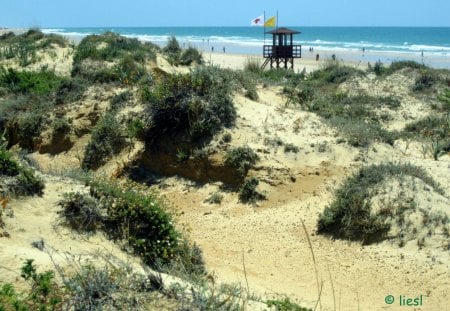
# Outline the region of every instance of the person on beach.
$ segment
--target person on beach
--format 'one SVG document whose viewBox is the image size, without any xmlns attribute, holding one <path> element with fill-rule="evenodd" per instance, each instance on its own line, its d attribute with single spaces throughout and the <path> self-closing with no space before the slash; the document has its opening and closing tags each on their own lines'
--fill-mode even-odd
<svg viewBox="0 0 450 311">
<path fill-rule="evenodd" d="M 334 53 L 332 56 L 332 60 L 335 61 L 336 61 L 336 56 Z"/>
<path fill-rule="evenodd" d="M 223 49 L 223 53 L 226 53 L 226 49 L 224 45 Z"/>
<path fill-rule="evenodd" d="M 319 61 L 319 54 L 317 52 L 316 57 L 316 61 Z"/>
<path fill-rule="evenodd" d="M 214 52 L 214 46 L 211 47 L 211 52 Z"/>
</svg>

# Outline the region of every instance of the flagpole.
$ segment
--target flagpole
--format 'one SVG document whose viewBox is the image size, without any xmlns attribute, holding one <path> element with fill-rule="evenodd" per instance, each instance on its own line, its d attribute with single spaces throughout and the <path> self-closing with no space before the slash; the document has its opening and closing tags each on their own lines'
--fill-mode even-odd
<svg viewBox="0 0 450 311">
<path fill-rule="evenodd" d="M 264 20 L 263 24 L 264 28 L 263 26 L 264 36 L 264 46 L 266 43 L 266 34 L 265 29 L 266 15 L 264 10 Z"/>
<path fill-rule="evenodd" d="M 278 19 L 279 21 L 278 14 L 278 9 L 277 11 L 277 15 L 276 24 L 276 28 L 278 28 Z"/>
</svg>

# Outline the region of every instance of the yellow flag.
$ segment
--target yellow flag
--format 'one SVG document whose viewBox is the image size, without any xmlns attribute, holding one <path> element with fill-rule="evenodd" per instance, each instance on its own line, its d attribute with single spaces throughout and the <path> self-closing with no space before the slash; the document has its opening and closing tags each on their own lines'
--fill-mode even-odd
<svg viewBox="0 0 450 311">
<path fill-rule="evenodd" d="M 264 27 L 275 27 L 276 19 L 276 17 L 274 16 L 270 18 L 264 23 Z"/>
</svg>

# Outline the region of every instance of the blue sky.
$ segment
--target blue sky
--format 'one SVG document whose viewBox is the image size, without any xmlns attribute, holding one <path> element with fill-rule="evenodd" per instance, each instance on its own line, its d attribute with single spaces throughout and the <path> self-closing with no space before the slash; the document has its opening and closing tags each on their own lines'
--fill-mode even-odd
<svg viewBox="0 0 450 311">
<path fill-rule="evenodd" d="M 450 0 L 295 0 L 270 0 L 224 0 L 220 1 L 208 0 L 67 0 L 0 0 L 0 27 L 42 27 L 125 26 L 248 26 L 250 20 L 265 11 L 267 15 L 275 15 L 278 8 L 281 25 L 312 26 L 450 26 Z"/>
</svg>

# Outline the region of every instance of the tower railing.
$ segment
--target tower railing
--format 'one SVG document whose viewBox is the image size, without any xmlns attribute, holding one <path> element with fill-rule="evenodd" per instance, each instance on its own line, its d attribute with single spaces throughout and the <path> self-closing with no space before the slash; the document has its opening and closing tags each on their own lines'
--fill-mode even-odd
<svg viewBox="0 0 450 311">
<path fill-rule="evenodd" d="M 263 48 L 263 57 L 266 58 L 301 58 L 301 45 L 290 45 L 286 46 L 268 45 L 264 45 Z"/>
</svg>

